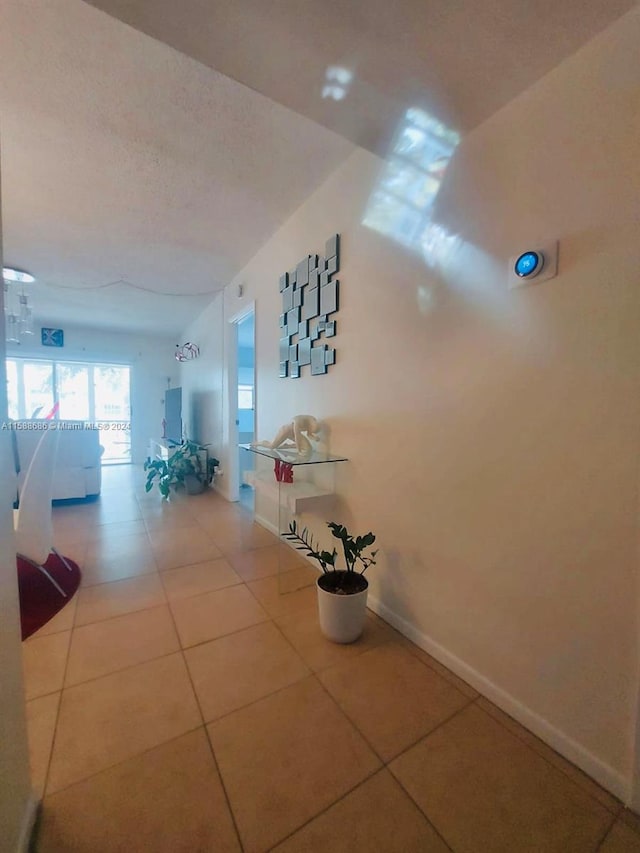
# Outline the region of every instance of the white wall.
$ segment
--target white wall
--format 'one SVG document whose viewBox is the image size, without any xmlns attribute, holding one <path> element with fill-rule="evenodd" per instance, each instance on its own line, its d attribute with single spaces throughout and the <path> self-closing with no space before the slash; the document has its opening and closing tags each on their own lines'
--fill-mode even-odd
<svg viewBox="0 0 640 853">
<path fill-rule="evenodd" d="M 131 368 L 132 444 L 132 462 L 141 465 L 146 457 L 150 438 L 159 439 L 162 435 L 162 421 L 164 414 L 164 394 L 169 379 L 172 387 L 176 386 L 179 374 L 178 365 L 174 355 L 175 342 L 172 338 L 106 331 L 101 329 L 64 327 L 64 347 L 60 349 L 42 346 L 36 335 L 32 344 L 7 344 L 7 355 L 12 356 L 45 358 L 45 359 L 129 364 Z"/>
<path fill-rule="evenodd" d="M 344 522 L 360 533 L 372 528 L 385 555 L 370 575 L 372 597 L 394 623 L 620 796 L 626 796 L 632 771 L 632 732 L 637 683 L 637 529 L 640 410 L 640 171 L 637 164 L 640 133 L 640 18 L 634 11 L 604 33 L 467 137 L 458 148 L 436 206 L 437 222 L 456 238 L 434 267 L 360 224 L 384 162 L 361 150 L 355 152 L 260 251 L 208 311 L 206 324 L 215 329 L 242 306 L 235 283 L 243 282 L 246 302 L 256 303 L 258 438 L 271 438 L 279 425 L 297 413 L 311 413 L 329 422 L 332 450 L 350 457 L 339 476 Z M 311 251 L 322 253 L 325 239 L 335 232 L 342 233 L 341 298 L 336 339 L 337 363 L 326 376 L 278 380 L 278 276 Z M 507 259 L 518 250 L 555 237 L 560 240 L 560 275 L 550 282 L 516 291 L 507 290 Z M 191 366 L 192 386 L 221 393 L 221 353 L 217 343 L 214 355 Z M 209 433 L 228 442 L 228 408 L 224 400 L 219 420 L 208 424 Z M 223 445 L 220 456 L 225 467 L 236 450 Z"/>
<path fill-rule="evenodd" d="M 210 453 L 219 459 L 222 446 L 222 398 L 223 372 L 223 296 L 221 292 L 187 329 L 181 339 L 198 344 L 201 353 L 197 360 L 180 364 L 179 382 L 182 387 L 183 417 L 183 428 L 187 437 L 202 444 L 211 444 Z"/>
<path fill-rule="evenodd" d="M 12 853 L 22 846 L 26 849 L 27 834 L 34 815 L 34 801 L 31 794 L 22 666 L 22 655 L 12 509 L 13 495 L 11 491 L 13 461 L 9 431 L 0 429 L 0 850 Z M 0 328 L 0 389 L 6 389 L 4 322 Z M 7 420 L 7 400 L 4 391 L 0 393 L 0 424 Z M 0 260 L 2 259 L 1 226 L 0 221 Z M 3 295 L 0 293 L 0 309 L 3 309 Z"/>
</svg>

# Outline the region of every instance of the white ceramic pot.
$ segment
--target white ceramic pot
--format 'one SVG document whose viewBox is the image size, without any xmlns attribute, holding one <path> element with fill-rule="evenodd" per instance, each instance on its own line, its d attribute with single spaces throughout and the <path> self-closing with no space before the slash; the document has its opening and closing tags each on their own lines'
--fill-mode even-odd
<svg viewBox="0 0 640 853">
<path fill-rule="evenodd" d="M 365 622 L 368 587 L 366 579 L 362 579 L 366 585 L 362 591 L 348 594 L 342 594 L 326 591 L 320 584 L 324 575 L 317 582 L 319 620 L 321 629 L 324 635 L 333 642 L 345 644 L 353 642 L 359 638 L 363 631 Z"/>
</svg>

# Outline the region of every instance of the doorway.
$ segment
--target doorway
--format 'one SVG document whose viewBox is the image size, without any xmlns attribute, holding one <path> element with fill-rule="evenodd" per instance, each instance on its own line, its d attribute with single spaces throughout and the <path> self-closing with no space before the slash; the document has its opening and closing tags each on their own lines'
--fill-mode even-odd
<svg viewBox="0 0 640 853">
<path fill-rule="evenodd" d="M 237 322 L 237 375 L 236 379 L 237 393 L 236 423 L 238 431 L 238 444 L 247 444 L 255 441 L 255 313 L 253 309 Z M 253 455 L 238 448 L 238 492 L 240 502 L 250 510 L 253 511 L 253 490 L 249 482 L 251 478 L 249 472 L 253 466 Z"/>
</svg>

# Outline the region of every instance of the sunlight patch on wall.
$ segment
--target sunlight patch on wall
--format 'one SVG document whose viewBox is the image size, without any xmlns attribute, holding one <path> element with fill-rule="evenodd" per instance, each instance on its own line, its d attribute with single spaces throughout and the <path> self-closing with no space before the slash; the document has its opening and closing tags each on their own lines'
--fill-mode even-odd
<svg viewBox="0 0 640 853">
<path fill-rule="evenodd" d="M 427 250 L 433 242 L 433 236 L 430 232 L 433 206 L 449 162 L 460 140 L 458 134 L 420 109 L 410 108 L 406 113 L 377 186 L 371 196 L 363 220 L 363 224 L 389 237 L 406 247 L 427 254 Z"/>
</svg>

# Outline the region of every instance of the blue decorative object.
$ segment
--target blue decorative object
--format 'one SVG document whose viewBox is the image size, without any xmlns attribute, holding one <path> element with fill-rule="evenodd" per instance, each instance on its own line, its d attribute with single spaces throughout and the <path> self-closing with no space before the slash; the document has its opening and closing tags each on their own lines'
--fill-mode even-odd
<svg viewBox="0 0 640 853">
<path fill-rule="evenodd" d="M 62 329 L 45 328 L 41 327 L 41 342 L 43 346 L 58 347 L 64 347 L 64 333 Z"/>
</svg>

